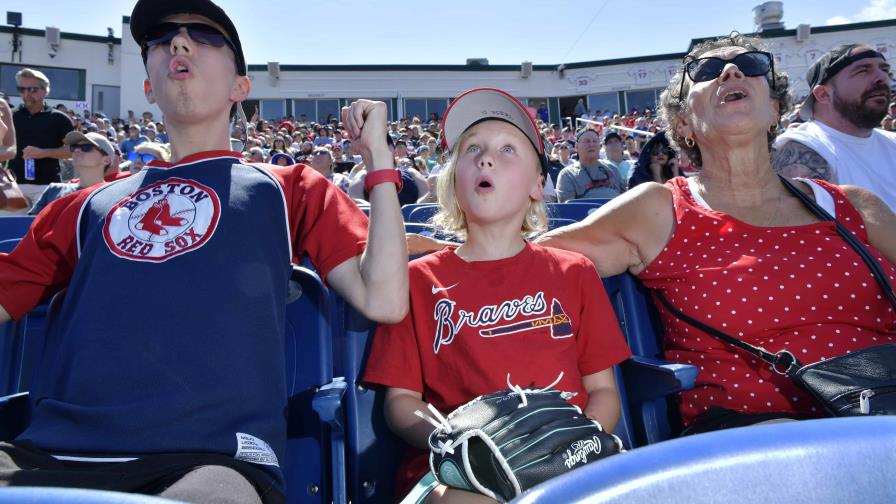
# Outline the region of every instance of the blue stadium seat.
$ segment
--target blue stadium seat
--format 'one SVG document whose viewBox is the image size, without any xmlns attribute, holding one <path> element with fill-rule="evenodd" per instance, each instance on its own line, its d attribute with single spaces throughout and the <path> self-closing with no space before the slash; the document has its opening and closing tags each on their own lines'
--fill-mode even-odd
<svg viewBox="0 0 896 504">
<path fill-rule="evenodd" d="M 402 206 L 401 209 L 404 221 L 407 222 L 425 222 L 418 220 L 412 220 L 411 215 L 414 211 L 420 208 L 434 207 L 438 209 L 438 204 L 428 203 L 422 203 L 418 204 L 407 204 Z"/>
<path fill-rule="evenodd" d="M 49 303 L 44 303 L 36 307 L 20 320 L 5 322 L 0 327 L 0 362 L 5 363 L 0 374 L 0 397 L 28 390 L 31 378 L 31 372 L 42 351 L 45 338 L 49 311 L 60 309 L 64 293 L 57 293 Z"/>
<path fill-rule="evenodd" d="M 337 338 L 337 370 L 344 373 L 347 384 L 344 407 L 346 421 L 345 446 L 345 465 L 348 500 L 354 504 L 393 503 L 395 472 L 403 444 L 389 429 L 385 421 L 384 408 L 385 391 L 370 389 L 360 385 L 359 379 L 368 355 L 376 325 L 367 319 L 347 303 L 340 301 L 340 314 L 337 318 L 342 322 Z"/>
<path fill-rule="evenodd" d="M 555 229 L 559 227 L 565 226 L 577 222 L 576 220 L 565 218 L 553 218 L 548 218 L 548 229 Z"/>
<path fill-rule="evenodd" d="M 329 292 L 317 274 L 308 268 L 293 266 L 286 308 L 285 335 L 285 348 L 287 389 L 289 400 L 286 459 L 283 468 L 286 479 L 288 502 L 341 502 L 338 498 L 344 488 L 341 458 L 342 451 L 340 405 L 343 387 L 334 379 L 331 316 Z"/>
<path fill-rule="evenodd" d="M 591 213 L 602 205 L 602 203 L 584 202 L 580 202 L 576 201 L 564 203 L 550 203 L 546 204 L 549 219 L 550 218 L 560 218 L 571 219 L 575 221 L 581 221 Z"/>
<path fill-rule="evenodd" d="M 10 253 L 18 244 L 21 240 L 21 238 L 9 238 L 4 240 L 0 240 L 0 253 Z"/>
<path fill-rule="evenodd" d="M 0 504 L 133 504 L 176 504 L 182 502 L 152 496 L 95 490 L 74 489 L 39 487 L 11 487 L 0 490 Z"/>
<path fill-rule="evenodd" d="M 0 325 L 0 364 L 0 396 L 4 396 L 16 393 L 19 389 L 22 355 L 25 341 L 23 324 L 17 321 L 12 320 Z"/>
<path fill-rule="evenodd" d="M 434 232 L 432 225 L 424 223 L 416 222 L 405 222 L 404 225 L 406 233 L 413 233 L 422 235 L 427 236 L 433 236 Z"/>
<path fill-rule="evenodd" d="M 582 203 L 597 204 L 598 207 L 608 202 L 612 198 L 580 198 L 573 200 L 566 203 Z"/>
<path fill-rule="evenodd" d="M 805 504 L 823 502 L 860 502 L 864 504 L 896 503 L 896 486 L 891 472 L 896 465 L 896 418 L 889 416 L 862 417 L 835 418 L 752 426 L 685 437 L 641 448 L 588 465 L 538 486 L 514 500 L 515 504 L 552 504 L 562 502 L 587 502 L 591 504 L 666 502 L 748 504 Z"/>
<path fill-rule="evenodd" d="M 20 238 L 24 236 L 32 223 L 34 219 L 34 216 L 21 215 L 13 215 L 0 217 L 0 240 L 4 240 L 12 238 Z"/>
<path fill-rule="evenodd" d="M 433 216 L 437 213 L 440 207 L 436 204 L 419 204 L 411 210 L 408 216 L 405 220 L 407 222 L 428 223 Z"/>
<path fill-rule="evenodd" d="M 628 273 L 603 279 L 604 286 L 616 314 L 622 331 L 634 356 L 620 365 L 622 380 L 616 380 L 624 384 L 624 408 L 629 413 L 622 416 L 620 423 L 631 422 L 616 429 L 622 438 L 620 431 L 624 426 L 629 437 L 628 447 L 641 446 L 669 439 L 678 428 L 669 424 L 668 398 L 671 394 L 692 388 L 697 374 L 695 366 L 665 362 L 659 342 L 662 336 L 662 331 L 645 289 Z"/>
</svg>

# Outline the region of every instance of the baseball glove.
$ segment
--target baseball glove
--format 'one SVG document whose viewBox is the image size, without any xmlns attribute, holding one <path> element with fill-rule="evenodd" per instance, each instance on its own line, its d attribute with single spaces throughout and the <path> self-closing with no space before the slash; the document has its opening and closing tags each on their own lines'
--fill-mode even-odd
<svg viewBox="0 0 896 504">
<path fill-rule="evenodd" d="M 431 470 L 439 482 L 448 486 L 483 494 L 501 502 L 507 502 L 526 490 L 558 475 L 624 450 L 619 438 L 605 431 L 599 423 L 584 416 L 579 408 L 567 402 L 570 393 L 543 389 L 523 389 L 517 387 L 478 397 L 457 409 L 446 418 L 429 404 L 434 419 L 418 411 L 417 415 L 436 426 L 429 439 Z"/>
</svg>

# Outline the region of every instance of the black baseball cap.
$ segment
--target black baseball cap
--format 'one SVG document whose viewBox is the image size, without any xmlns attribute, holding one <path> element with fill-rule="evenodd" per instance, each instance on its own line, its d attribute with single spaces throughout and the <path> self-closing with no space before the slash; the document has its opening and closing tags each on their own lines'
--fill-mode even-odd
<svg viewBox="0 0 896 504">
<path fill-rule="evenodd" d="M 605 135 L 603 139 L 603 143 L 605 144 L 612 139 L 617 139 L 621 142 L 623 141 L 622 137 L 615 131 L 610 131 Z"/>
<path fill-rule="evenodd" d="M 130 18 L 130 30 L 135 41 L 141 45 L 149 29 L 161 22 L 166 17 L 178 14 L 194 14 L 203 16 L 216 23 L 225 30 L 225 34 L 235 48 L 235 55 L 237 74 L 243 76 L 247 75 L 247 67 L 241 43 L 236 29 L 233 23 L 221 7 L 208 0 L 139 0 L 132 11 Z M 145 64 L 145 52 L 143 55 Z"/>
<path fill-rule="evenodd" d="M 871 48 L 866 44 L 845 44 L 836 47 L 823 55 L 811 65 L 806 75 L 806 79 L 809 85 L 809 94 L 800 107 L 800 117 L 807 122 L 812 116 L 815 100 L 812 90 L 818 85 L 823 85 L 845 68 L 856 61 L 868 58 L 880 58 L 886 61 L 885 57 L 879 52 Z M 855 48 L 868 48 L 852 54 Z"/>
</svg>

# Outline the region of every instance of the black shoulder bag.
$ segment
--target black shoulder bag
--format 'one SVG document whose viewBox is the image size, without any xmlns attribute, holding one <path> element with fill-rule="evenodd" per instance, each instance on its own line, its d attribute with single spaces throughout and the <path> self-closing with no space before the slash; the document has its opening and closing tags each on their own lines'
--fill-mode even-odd
<svg viewBox="0 0 896 504">
<path fill-rule="evenodd" d="M 795 355 L 786 349 L 773 353 L 740 340 L 689 316 L 672 306 L 660 291 L 656 289 L 655 294 L 665 307 L 678 318 L 714 337 L 751 354 L 769 363 L 775 372 L 789 377 L 798 385 L 814 396 L 831 416 L 881 415 L 896 415 L 896 343 L 881 344 L 804 366 Z M 859 255 L 869 268 L 892 306 L 896 309 L 896 296 L 881 267 L 867 249 L 838 221 L 785 178 L 781 177 L 783 185 L 805 204 L 811 212 L 824 221 L 833 221 L 839 234 Z"/>
</svg>

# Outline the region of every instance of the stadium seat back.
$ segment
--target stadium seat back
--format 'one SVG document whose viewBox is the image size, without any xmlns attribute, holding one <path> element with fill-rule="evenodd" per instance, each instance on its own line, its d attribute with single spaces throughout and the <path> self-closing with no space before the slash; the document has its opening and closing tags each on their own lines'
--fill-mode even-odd
<svg viewBox="0 0 896 504">
<path fill-rule="evenodd" d="M 685 437 L 641 448 L 587 465 L 536 487 L 513 501 L 517 504 L 542 504 L 564 502 L 587 502 L 591 504 L 610 504 L 640 502 L 685 502 L 691 504 L 725 503 L 730 504 L 805 504 L 821 502 L 858 502 L 872 504 L 896 502 L 896 486 L 892 478 L 892 468 L 896 466 L 896 416 L 867 416 L 798 421 L 731 429 Z"/>
<path fill-rule="evenodd" d="M 342 360 L 341 369 L 345 374 L 347 385 L 345 399 L 346 430 L 345 437 L 345 464 L 348 500 L 353 503 L 393 503 L 396 468 L 404 445 L 390 430 L 385 422 L 384 405 L 385 391 L 381 389 L 370 389 L 360 384 L 360 377 L 369 352 L 376 326 L 348 304 L 342 301 L 340 319 L 343 323 L 337 340 L 341 355 L 337 355 L 337 360 Z"/>
<path fill-rule="evenodd" d="M 669 406 L 670 402 L 675 403 L 672 394 L 692 387 L 697 371 L 693 366 L 668 363 L 664 361 L 661 347 L 662 329 L 646 289 L 628 273 L 604 278 L 604 285 L 616 314 L 622 331 L 634 356 L 620 366 L 627 398 L 630 424 L 627 426 L 632 448 L 668 439 L 678 431 L 677 411 Z"/>
<path fill-rule="evenodd" d="M 21 239 L 22 238 L 10 238 L 8 239 L 0 240 L 0 253 L 8 253 L 12 252 L 15 247 L 17 246 Z"/>
<path fill-rule="evenodd" d="M 565 218 L 558 218 L 554 217 L 548 219 L 548 229 L 554 229 L 571 224 L 577 222 L 576 220 Z"/>
<path fill-rule="evenodd" d="M 405 220 L 407 222 L 428 223 L 433 216 L 437 213 L 440 207 L 436 204 L 419 204 L 411 210 L 408 216 Z"/>
<path fill-rule="evenodd" d="M 612 198 L 580 198 L 573 200 L 566 203 L 572 203 L 577 204 L 581 203 L 594 204 L 598 207 L 608 202 Z"/>
<path fill-rule="evenodd" d="M 550 203 L 546 204 L 549 218 L 559 218 L 570 219 L 574 221 L 581 221 L 603 204 L 595 202 L 579 202 L 577 200 L 565 203 Z"/>
<path fill-rule="evenodd" d="M 437 204 L 429 203 L 416 203 L 412 204 L 406 204 L 401 207 L 402 215 L 405 222 L 421 222 L 419 221 L 411 221 L 411 214 L 416 210 L 420 208 L 431 207 L 437 207 Z"/>
<path fill-rule="evenodd" d="M 288 399 L 288 419 L 286 460 L 283 466 L 287 489 L 288 502 L 330 502 L 332 498 L 332 479 L 331 472 L 332 456 L 331 429 L 315 412 L 312 405 L 316 393 L 333 380 L 333 367 L 332 334 L 328 291 L 317 274 L 307 268 L 294 266 L 290 281 L 285 320 L 285 362 Z"/>
<path fill-rule="evenodd" d="M 22 215 L 13 215 L 0 217 L 0 240 L 5 240 L 13 238 L 21 238 L 24 236 L 34 220 L 34 216 Z"/>
<path fill-rule="evenodd" d="M 182 502 L 153 496 L 96 490 L 38 487 L 12 487 L 3 489 L 0 493 L 0 504 L 23 504 L 30 503 L 53 504 L 177 504 Z"/>
</svg>

